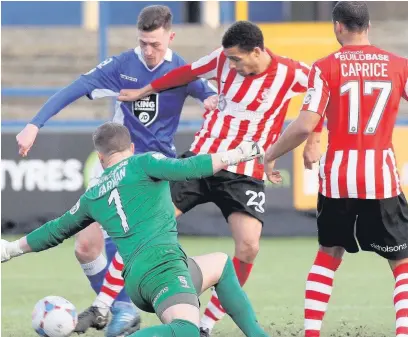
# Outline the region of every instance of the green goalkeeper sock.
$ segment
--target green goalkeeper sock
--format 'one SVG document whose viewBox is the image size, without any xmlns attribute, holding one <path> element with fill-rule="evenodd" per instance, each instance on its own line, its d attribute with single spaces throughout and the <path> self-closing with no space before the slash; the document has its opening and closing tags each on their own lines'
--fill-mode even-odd
<svg viewBox="0 0 408 337">
<path fill-rule="evenodd" d="M 240 286 L 232 261 L 229 256 L 220 279 L 217 285 L 215 285 L 215 289 L 222 306 L 228 315 L 232 318 L 235 323 L 247 337 L 263 337 L 268 336 L 258 323 L 255 313 L 247 296 Z"/>
<path fill-rule="evenodd" d="M 128 336 L 129 337 L 199 337 L 199 328 L 194 324 L 186 320 L 176 319 L 171 322 L 170 324 L 166 324 L 155 326 L 150 327 L 142 329 Z"/>
</svg>

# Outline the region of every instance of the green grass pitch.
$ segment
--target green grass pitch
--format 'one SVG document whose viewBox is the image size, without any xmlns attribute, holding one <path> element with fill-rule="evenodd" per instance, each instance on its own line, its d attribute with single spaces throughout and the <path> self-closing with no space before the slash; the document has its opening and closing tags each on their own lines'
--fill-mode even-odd
<svg viewBox="0 0 408 337">
<path fill-rule="evenodd" d="M 1 272 L 2 291 L 1 322 L 1 335 L 5 337 L 37 336 L 31 327 L 31 312 L 36 301 L 47 295 L 57 295 L 62 296 L 73 302 L 79 311 L 85 308 L 93 301 L 94 295 L 74 256 L 72 238 L 60 246 L 49 251 L 20 257 L 2 265 Z M 248 282 L 244 288 L 252 302 L 262 326 L 273 336 L 302 336 L 304 289 L 306 277 L 314 258 L 317 246 L 316 239 L 262 239 L 261 249 Z M 387 262 L 374 254 L 360 253 L 353 255 L 346 255 L 342 265 L 336 274 L 334 291 L 323 326 L 322 337 L 340 337 L 344 336 L 373 337 L 394 336 L 393 278 Z M 180 240 L 190 256 L 216 251 L 233 252 L 233 241 L 229 238 L 215 238 L 185 237 Z M 215 327 L 213 336 L 242 336 L 228 316 Z M 158 320 L 154 315 L 142 313 L 143 326 L 158 324 Z M 83 337 L 103 336 L 103 332 L 91 331 Z M 201 299 L 203 311 L 210 292 L 206 292 Z"/>
</svg>

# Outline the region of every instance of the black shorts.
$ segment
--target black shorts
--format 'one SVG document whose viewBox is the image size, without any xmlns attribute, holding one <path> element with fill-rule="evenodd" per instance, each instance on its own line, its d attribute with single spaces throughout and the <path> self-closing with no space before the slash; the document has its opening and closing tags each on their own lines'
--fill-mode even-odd
<svg viewBox="0 0 408 337">
<path fill-rule="evenodd" d="M 264 220 L 265 186 L 264 182 L 248 176 L 236 174 L 228 171 L 222 170 L 213 176 L 201 179 L 185 181 L 170 182 L 173 204 L 181 211 L 185 213 L 200 204 L 211 202 L 215 203 L 221 211 L 227 222 L 229 215 L 235 212 L 241 212 L 246 213 L 257 219 L 263 224 Z M 196 155 L 189 150 L 179 158 L 186 158 Z"/>
<path fill-rule="evenodd" d="M 397 260 L 408 257 L 408 208 L 406 199 L 403 193 L 399 195 L 391 198 L 374 200 L 370 199 L 353 199 L 343 198 L 339 199 L 329 198 L 319 194 L 318 198 L 317 213 L 317 222 L 319 243 L 323 246 L 327 247 L 340 246 L 350 253 L 355 253 L 359 251 L 359 247 L 365 251 L 373 251 L 385 258 L 391 260 Z"/>
</svg>

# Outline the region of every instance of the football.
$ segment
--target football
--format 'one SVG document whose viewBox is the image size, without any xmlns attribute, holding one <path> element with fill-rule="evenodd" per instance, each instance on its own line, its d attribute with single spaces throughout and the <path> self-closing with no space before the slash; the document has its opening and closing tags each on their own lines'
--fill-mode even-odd
<svg viewBox="0 0 408 337">
<path fill-rule="evenodd" d="M 73 332 L 78 320 L 78 316 L 74 305 L 63 297 L 55 296 L 48 296 L 36 302 L 32 315 L 32 326 L 38 335 L 45 337 L 67 337 Z"/>
</svg>

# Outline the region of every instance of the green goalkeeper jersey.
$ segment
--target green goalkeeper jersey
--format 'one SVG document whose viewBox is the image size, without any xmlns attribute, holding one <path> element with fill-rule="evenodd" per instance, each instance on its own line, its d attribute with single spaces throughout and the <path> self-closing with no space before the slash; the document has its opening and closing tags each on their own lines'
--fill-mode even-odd
<svg viewBox="0 0 408 337">
<path fill-rule="evenodd" d="M 98 222 L 115 242 L 124 261 L 126 274 L 126 267 L 144 248 L 164 244 L 178 244 L 175 213 L 171 198 L 170 189 L 168 181 L 172 181 L 202 178 L 213 174 L 211 155 L 200 155 L 185 159 L 170 159 L 159 153 L 147 153 L 130 157 L 106 169 L 96 185 L 85 192 L 74 206 L 62 216 L 45 224 L 41 227 L 27 235 L 27 242 L 33 251 L 41 251 L 57 245 L 67 238 L 80 231 L 93 222 Z"/>
</svg>

